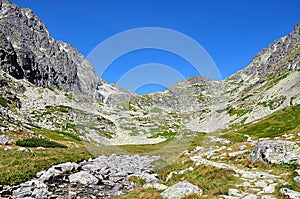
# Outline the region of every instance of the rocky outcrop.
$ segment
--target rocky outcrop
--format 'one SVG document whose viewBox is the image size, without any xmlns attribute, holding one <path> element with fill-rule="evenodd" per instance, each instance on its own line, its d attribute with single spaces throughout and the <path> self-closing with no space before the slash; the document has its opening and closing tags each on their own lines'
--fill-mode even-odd
<svg viewBox="0 0 300 199">
<path fill-rule="evenodd" d="M 300 162 L 300 149 L 298 145 L 294 142 L 282 140 L 269 140 L 265 141 L 259 142 L 249 156 L 249 160 L 252 162 L 258 161 L 267 164 L 275 163 L 276 164 L 299 164 Z"/>
<path fill-rule="evenodd" d="M 5 0 L 3 3 L 0 15 L 0 60 L 1 62 L 0 69 L 8 73 L 18 79 L 26 79 L 30 82 L 38 86 L 47 87 L 54 87 L 84 94 L 102 100 L 106 97 L 100 93 L 101 86 L 108 84 L 98 77 L 92 65 L 73 47 L 61 41 L 55 41 L 50 35 L 45 26 L 40 20 L 29 8 L 20 8 L 16 5 L 12 4 Z"/>
<path fill-rule="evenodd" d="M 128 180 L 130 176 L 140 176 L 146 180 L 151 185 L 156 179 L 155 175 L 152 172 L 152 168 L 151 163 L 160 157 L 154 156 L 142 156 L 136 155 L 132 156 L 126 155 L 112 155 L 110 156 L 100 156 L 97 158 L 82 162 L 78 164 L 69 162 L 53 166 L 48 170 L 37 173 L 37 177 L 31 180 L 16 186 L 6 186 L 0 193 L 0 197 L 21 198 L 29 197 L 34 198 L 61 198 L 84 198 L 87 196 L 94 198 L 106 198 L 110 196 L 115 196 L 124 194 L 131 190 L 138 185 Z M 155 183 L 156 187 L 159 183 Z"/>
</svg>

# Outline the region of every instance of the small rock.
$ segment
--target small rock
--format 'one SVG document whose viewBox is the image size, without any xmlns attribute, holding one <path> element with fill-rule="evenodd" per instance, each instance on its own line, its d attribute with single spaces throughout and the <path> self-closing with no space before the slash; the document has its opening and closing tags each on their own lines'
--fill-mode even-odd
<svg viewBox="0 0 300 199">
<path fill-rule="evenodd" d="M 238 147 L 240 148 L 239 149 L 242 151 L 246 149 L 248 147 L 246 145 L 242 145 Z"/>
<path fill-rule="evenodd" d="M 296 176 L 296 178 L 295 176 L 293 180 L 298 183 L 300 183 L 300 176 Z"/>
<path fill-rule="evenodd" d="M 241 199 L 257 199 L 257 195 L 253 194 L 250 194 L 246 196 Z"/>
<path fill-rule="evenodd" d="M 143 185 L 143 188 L 152 188 L 156 189 L 160 191 L 163 191 L 167 189 L 168 187 L 165 185 L 155 182 L 150 182 L 152 183 L 145 183 L 147 184 Z"/>
<path fill-rule="evenodd" d="M 232 188 L 228 190 L 228 195 L 231 196 L 238 197 L 242 197 L 243 195 L 238 191 L 240 190 Z"/>
<path fill-rule="evenodd" d="M 275 188 L 277 184 L 278 183 L 274 183 L 269 185 L 265 187 L 263 187 L 263 189 L 264 193 L 269 194 L 271 194 L 275 192 Z"/>
<path fill-rule="evenodd" d="M 10 138 L 6 135 L 0 135 L 0 145 L 4 145 L 8 143 L 9 139 Z"/>
<path fill-rule="evenodd" d="M 245 154 L 251 152 L 248 150 L 242 150 L 244 151 L 240 151 L 228 153 L 228 156 L 231 157 L 236 157 L 236 156 Z"/>
<path fill-rule="evenodd" d="M 76 169 L 80 166 L 76 163 L 66 162 L 67 163 L 63 163 L 55 166 L 52 168 L 59 170 L 63 172 L 63 173 L 71 171 L 74 169 Z"/>
<path fill-rule="evenodd" d="M 13 148 L 9 146 L 5 146 L 4 149 L 4 151 L 7 151 L 12 149 Z"/>
<path fill-rule="evenodd" d="M 162 191 L 162 196 L 163 198 L 174 199 L 178 199 L 182 198 L 187 195 L 194 193 L 201 195 L 203 194 L 203 191 L 196 186 L 192 184 L 185 180 L 184 180 L 170 187 L 163 192 Z"/>
<path fill-rule="evenodd" d="M 43 171 L 38 173 L 37 176 L 41 176 L 39 178 L 39 180 L 43 181 L 47 181 L 52 177 L 57 176 L 61 174 L 62 174 L 62 172 L 56 169 L 52 168 L 48 169 L 47 171 Z"/>
<path fill-rule="evenodd" d="M 17 151 L 21 152 L 32 153 L 32 150 L 24 147 L 20 147 L 20 149 L 19 147 Z"/>
<path fill-rule="evenodd" d="M 266 187 L 267 185 L 268 184 L 264 181 L 259 181 L 254 183 L 256 187 Z"/>
</svg>

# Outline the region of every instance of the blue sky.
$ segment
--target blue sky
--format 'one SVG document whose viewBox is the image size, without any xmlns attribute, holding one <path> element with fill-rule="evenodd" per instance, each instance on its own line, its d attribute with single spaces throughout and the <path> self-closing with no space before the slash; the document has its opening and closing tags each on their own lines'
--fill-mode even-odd
<svg viewBox="0 0 300 199">
<path fill-rule="evenodd" d="M 76 47 L 85 57 L 100 43 L 111 36 L 130 29 L 145 27 L 160 27 L 175 30 L 187 35 L 197 41 L 209 54 L 217 66 L 223 79 L 248 65 L 253 57 L 263 48 L 267 47 L 275 40 L 289 33 L 300 20 L 299 10 L 300 6 L 300 0 L 225 0 L 118 0 L 87 0 L 83 1 L 75 0 L 10 0 L 22 7 L 29 7 L 44 21 L 52 37 L 58 40 L 62 40 Z M 197 75 L 190 63 L 180 57 L 165 51 L 153 49 L 145 49 L 132 52 L 122 56 L 113 63 L 103 77 L 107 82 L 116 82 L 127 71 L 138 65 L 149 63 L 159 63 L 173 67 L 186 77 Z M 163 86 L 145 86 L 136 92 L 145 93 L 163 89 Z"/>
</svg>

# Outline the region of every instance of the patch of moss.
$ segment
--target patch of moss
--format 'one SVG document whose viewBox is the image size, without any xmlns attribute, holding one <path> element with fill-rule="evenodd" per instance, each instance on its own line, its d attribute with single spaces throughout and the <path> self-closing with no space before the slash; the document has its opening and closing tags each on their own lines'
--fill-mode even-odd
<svg viewBox="0 0 300 199">
<path fill-rule="evenodd" d="M 146 184 L 146 180 L 142 178 L 139 178 L 135 176 L 131 176 L 127 179 L 132 182 L 133 182 L 138 185 L 140 186 L 144 186 L 142 185 Z"/>
<path fill-rule="evenodd" d="M 6 108 L 7 106 L 8 108 L 8 105 L 5 99 L 1 96 L 0 97 L 0 105 Z"/>
<path fill-rule="evenodd" d="M 150 110 L 152 111 L 149 112 L 156 113 L 162 113 L 164 111 L 161 109 L 156 107 Z"/>
</svg>

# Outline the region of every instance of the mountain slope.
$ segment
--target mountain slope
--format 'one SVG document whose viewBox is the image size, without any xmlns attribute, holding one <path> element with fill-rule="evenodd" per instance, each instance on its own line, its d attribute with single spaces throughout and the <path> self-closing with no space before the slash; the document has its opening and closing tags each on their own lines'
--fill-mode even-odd
<svg viewBox="0 0 300 199">
<path fill-rule="evenodd" d="M 27 8 L 20 9 L 17 5 L 11 4 L 5 0 L 2 5 L 0 16 L 0 70 L 0 74 L 2 85 L 12 85 L 0 88 L 1 100 L 5 106 L 0 106 L 1 121 L 7 131 L 11 123 L 28 124 L 20 126 L 27 130 L 31 130 L 31 125 L 54 131 L 67 132 L 79 135 L 85 140 L 114 145 L 119 144 L 144 144 L 155 143 L 176 138 L 181 139 L 185 137 L 197 135 L 201 132 L 213 132 L 226 128 L 253 122 L 262 118 L 281 108 L 300 103 L 300 82 L 299 64 L 300 38 L 299 34 L 300 28 L 299 23 L 290 34 L 277 40 L 267 48 L 258 53 L 247 67 L 228 78 L 222 81 L 215 81 L 202 77 L 193 77 L 178 83 L 163 92 L 146 95 L 138 95 L 123 90 L 116 85 L 110 85 L 97 76 L 92 65 L 74 48 L 68 44 L 53 39 L 42 22 Z"/>
</svg>

